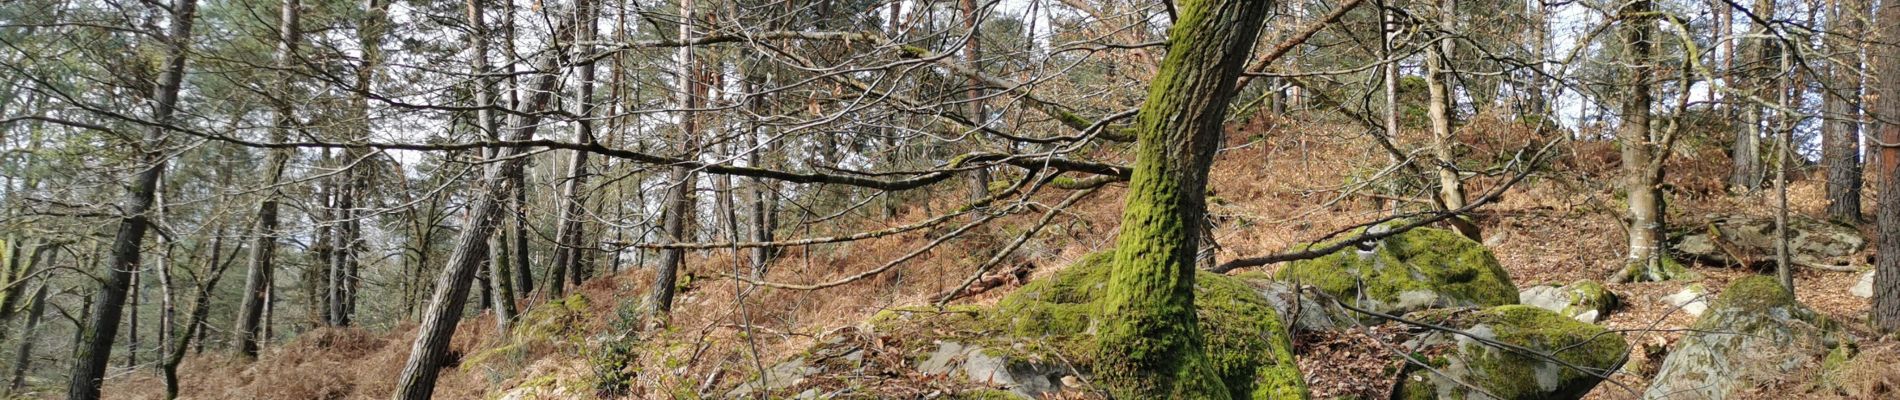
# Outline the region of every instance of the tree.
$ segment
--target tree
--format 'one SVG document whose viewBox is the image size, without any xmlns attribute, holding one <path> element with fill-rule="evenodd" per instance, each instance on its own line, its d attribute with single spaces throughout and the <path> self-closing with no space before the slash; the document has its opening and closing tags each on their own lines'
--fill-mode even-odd
<svg viewBox="0 0 1900 400">
<path fill-rule="evenodd" d="M 1664 243 L 1664 195 L 1662 191 L 1663 164 L 1672 141 L 1669 135 L 1657 135 L 1651 124 L 1654 49 L 1653 34 L 1655 22 L 1651 1 L 1641 0 L 1626 4 L 1619 16 L 1619 33 L 1628 67 L 1625 89 L 1620 103 L 1622 122 L 1617 131 L 1624 180 L 1623 187 L 1628 205 L 1628 251 L 1624 267 L 1611 281 L 1661 281 L 1675 278 L 1677 267 L 1673 268 Z"/>
<path fill-rule="evenodd" d="M 1178 3 L 1178 21 L 1169 31 L 1169 47 L 1136 121 L 1136 162 L 1132 171 L 1102 314 L 1107 317 L 1098 334 L 1103 359 L 1122 360 L 1103 374 L 1116 398 L 1226 398 L 1226 388 L 1214 375 L 1204 355 L 1194 307 L 1194 280 L 1205 212 L 1206 177 L 1215 151 L 1219 146 L 1228 103 L 1234 96 L 1234 86 L 1272 2 L 1244 0 L 1189 0 Z"/>
<path fill-rule="evenodd" d="M 162 146 L 166 141 L 168 126 L 172 121 L 190 52 L 192 28 L 197 8 L 196 0 L 177 0 L 168 10 L 171 17 L 168 32 L 162 36 L 166 50 L 164 69 L 154 90 L 151 120 L 160 123 L 151 127 L 139 141 L 141 167 L 123 198 L 119 225 L 105 263 L 104 279 L 91 312 L 89 323 L 78 344 L 68 390 L 68 400 L 95 400 L 99 398 L 107 365 L 118 330 L 132 274 L 140 265 L 140 247 L 150 223 L 150 215 L 158 182 L 163 175 L 167 159 Z"/>
<path fill-rule="evenodd" d="M 503 197 L 514 190 L 512 177 L 525 165 L 525 158 L 518 157 L 528 149 L 510 145 L 498 149 L 490 159 L 496 161 L 487 164 L 471 192 L 464 229 L 457 234 L 447 264 L 438 275 L 415 340 L 392 397 L 399 400 L 431 399 L 440 368 L 448 363 L 450 355 L 448 347 L 467 301 L 471 285 L 477 271 L 487 259 L 486 243 L 499 227 Z M 542 112 L 548 106 L 559 83 L 559 69 L 567 53 L 565 48 L 556 48 L 544 53 L 534 67 L 538 74 L 531 86 L 521 88 L 528 94 L 511 120 L 509 133 L 502 139 L 510 141 L 531 140 L 540 126 Z M 551 42 L 558 46 L 572 38 L 575 19 L 566 19 L 555 31 L 559 38 Z"/>
<path fill-rule="evenodd" d="M 1463 208 L 1466 202 L 1462 181 L 1455 163 L 1453 119 L 1456 100 L 1451 89 L 1453 77 L 1451 64 L 1456 50 L 1456 39 L 1451 36 L 1456 16 L 1456 0 L 1439 0 L 1440 36 L 1426 56 L 1426 80 L 1429 96 L 1427 115 L 1430 122 L 1431 147 L 1439 191 L 1434 196 L 1442 211 Z M 1449 220 L 1451 226 L 1465 236 L 1478 241 L 1481 236 L 1481 230 L 1467 218 L 1460 216 Z"/>
<path fill-rule="evenodd" d="M 1876 214 L 1877 221 L 1876 268 L 1871 319 L 1879 329 L 1891 332 L 1900 330 L 1900 169 L 1895 168 L 1900 165 L 1900 80 L 1892 77 L 1900 77 L 1900 47 L 1889 45 L 1900 38 L 1900 25 L 1892 22 L 1900 19 L 1900 2 L 1887 1 L 1880 4 L 1875 20 L 1885 22 L 1877 25 L 1876 42 L 1890 44 L 1870 47 L 1870 63 L 1876 67 L 1876 77 L 1880 77 L 1873 89 L 1875 102 L 1870 110 L 1877 121 L 1878 137 L 1874 142 L 1879 148 L 1878 173 L 1880 188 Z"/>
<path fill-rule="evenodd" d="M 1829 23 L 1838 34 L 1827 42 L 1833 53 L 1842 63 L 1831 64 L 1827 69 L 1832 72 L 1829 87 L 1834 90 L 1822 92 L 1823 110 L 1830 119 L 1822 121 L 1822 163 L 1826 168 L 1827 215 L 1835 220 L 1858 224 L 1862 219 L 1861 210 L 1862 164 L 1860 154 L 1860 111 L 1861 73 L 1859 41 L 1865 33 L 1866 0 L 1836 0 L 1831 8 Z"/>
<path fill-rule="evenodd" d="M 695 79 L 696 65 L 692 46 L 683 46 L 677 49 L 675 78 L 677 87 L 678 117 L 677 150 L 685 154 L 692 154 L 698 150 L 698 130 L 695 115 L 691 110 L 699 107 L 700 86 Z M 680 243 L 687 240 L 687 223 L 696 206 L 691 194 L 696 183 L 693 169 L 684 165 L 676 165 L 669 169 L 669 178 L 662 201 L 662 240 Z M 660 316 L 670 312 L 676 289 L 677 276 L 685 255 L 683 249 L 667 248 L 660 251 L 661 259 L 651 291 L 650 310 L 653 315 Z M 694 0 L 681 0 L 678 33 L 680 41 L 694 38 L 695 7 Z"/>
<path fill-rule="evenodd" d="M 237 351 L 242 357 L 253 358 L 258 354 L 266 295 L 273 283 L 273 264 L 279 220 L 279 200 L 282 195 L 276 192 L 288 162 L 295 154 L 295 148 L 271 149 L 266 161 L 265 186 L 272 189 L 258 205 L 247 269 L 244 293 L 234 331 L 237 336 Z M 280 10 L 278 51 L 275 61 L 280 72 L 276 75 L 278 94 L 277 100 L 273 102 L 273 122 L 270 132 L 272 140 L 288 141 L 290 127 L 294 122 L 292 99 L 288 98 L 291 76 L 287 71 L 296 52 L 299 33 L 298 23 L 301 5 L 299 0 L 283 0 Z"/>
</svg>

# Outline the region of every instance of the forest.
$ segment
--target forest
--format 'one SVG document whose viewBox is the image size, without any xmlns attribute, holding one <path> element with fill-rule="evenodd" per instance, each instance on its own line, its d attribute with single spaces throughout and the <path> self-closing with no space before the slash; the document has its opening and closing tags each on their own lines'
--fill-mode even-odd
<svg viewBox="0 0 1900 400">
<path fill-rule="evenodd" d="M 458 0 L 0 0 L 0 399 L 103 399 L 1900 399 L 1900 153 L 1900 0 Z"/>
</svg>

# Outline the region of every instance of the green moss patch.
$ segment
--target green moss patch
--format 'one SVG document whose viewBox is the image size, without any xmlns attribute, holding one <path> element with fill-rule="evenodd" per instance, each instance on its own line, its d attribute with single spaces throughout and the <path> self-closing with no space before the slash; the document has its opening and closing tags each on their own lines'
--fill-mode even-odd
<svg viewBox="0 0 1900 400">
<path fill-rule="evenodd" d="M 1312 285 L 1346 302 L 1377 311 L 1408 311 L 1437 307 L 1486 307 L 1518 303 L 1518 291 L 1491 251 L 1478 243 L 1446 229 L 1417 228 L 1380 241 L 1372 252 L 1364 252 L 1350 248 L 1321 258 L 1294 262 L 1279 270 L 1276 279 Z"/>
<path fill-rule="evenodd" d="M 1444 361 L 1433 363 L 1437 373 L 1414 365 L 1400 388 L 1400 398 L 1441 399 L 1487 398 L 1459 382 L 1464 382 L 1500 399 L 1579 399 L 1624 363 L 1628 347 L 1623 335 L 1540 308 L 1523 305 L 1508 305 L 1481 310 L 1435 310 L 1411 315 L 1416 319 L 1461 330 L 1484 340 L 1442 332 L 1435 332 L 1419 338 L 1416 342 L 1434 350 Z M 1490 342 L 1501 342 L 1512 347 L 1501 346 Z"/>
<path fill-rule="evenodd" d="M 872 319 L 873 329 L 906 338 L 905 346 L 913 348 L 910 354 L 927 354 L 934 341 L 921 339 L 927 337 L 982 347 L 994 355 L 1016 362 L 1056 362 L 1075 366 L 1080 374 L 1090 374 L 1099 360 L 1095 340 L 1101 300 L 1105 292 L 1112 260 L 1106 253 L 1088 257 L 1049 277 L 1033 281 L 1004 298 L 994 308 L 956 307 L 945 309 L 903 309 L 884 312 Z M 1207 360 L 1234 398 L 1273 399 L 1305 399 L 1307 392 L 1279 316 L 1259 294 L 1239 279 L 1201 271 L 1196 277 L 1196 308 L 1203 334 Z"/>
</svg>

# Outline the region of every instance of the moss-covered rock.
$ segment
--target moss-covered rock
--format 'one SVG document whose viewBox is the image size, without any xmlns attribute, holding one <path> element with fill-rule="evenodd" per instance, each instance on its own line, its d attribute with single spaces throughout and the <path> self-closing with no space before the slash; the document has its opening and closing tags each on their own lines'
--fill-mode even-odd
<svg viewBox="0 0 1900 400">
<path fill-rule="evenodd" d="M 1550 284 L 1533 286 L 1520 292 L 1519 297 L 1523 304 L 1546 309 L 1588 323 L 1593 323 L 1616 308 L 1618 304 L 1617 296 L 1600 283 L 1589 280 L 1581 280 L 1565 285 Z"/>
<path fill-rule="evenodd" d="M 1023 376 L 1022 380 L 1062 381 L 1052 369 L 1090 376 L 1101 362 L 1095 344 L 1101 298 L 1105 293 L 1110 257 L 1095 254 L 1049 277 L 1033 281 L 1002 299 L 994 309 L 964 307 L 953 311 L 897 310 L 874 317 L 873 330 L 904 333 L 913 336 L 936 336 L 929 346 L 912 337 L 919 354 L 934 354 L 952 343 L 965 348 L 977 348 L 1007 370 L 1032 371 L 1040 377 Z M 1201 271 L 1196 277 L 1195 303 L 1208 362 L 1234 398 L 1269 399 L 1304 399 L 1308 395 L 1279 315 L 1256 290 L 1236 278 Z M 962 366 L 942 368 L 954 371 Z M 984 377 L 965 377 L 981 381 Z"/>
<path fill-rule="evenodd" d="M 1416 228 L 1372 244 L 1371 249 L 1352 248 L 1316 259 L 1293 262 L 1280 270 L 1276 277 L 1281 280 L 1311 285 L 1341 300 L 1369 310 L 1398 314 L 1431 308 L 1454 307 L 1487 307 L 1518 303 L 1518 290 L 1493 254 L 1481 244 L 1449 230 L 1429 228 Z"/>
<path fill-rule="evenodd" d="M 1427 365 L 1409 365 L 1394 397 L 1406 399 L 1576 399 L 1582 397 L 1624 363 L 1629 348 L 1623 335 L 1540 308 L 1526 305 L 1507 305 L 1481 310 L 1433 310 L 1410 314 L 1418 320 L 1462 331 L 1462 335 L 1439 331 L 1429 332 L 1407 343 Z"/>
<path fill-rule="evenodd" d="M 1690 333 L 1677 343 L 1663 363 L 1644 395 L 1644 399 L 1726 399 L 1739 390 L 1778 380 L 1811 364 L 1818 362 L 1844 339 L 1834 324 L 1801 304 L 1772 278 L 1765 276 L 1751 276 L 1733 282 L 1695 323 Z"/>
</svg>

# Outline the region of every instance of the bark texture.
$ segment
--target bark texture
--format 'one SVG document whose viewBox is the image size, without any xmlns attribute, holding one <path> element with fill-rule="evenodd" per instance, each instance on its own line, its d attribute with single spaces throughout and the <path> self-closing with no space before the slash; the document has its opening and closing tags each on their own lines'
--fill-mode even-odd
<svg viewBox="0 0 1900 400">
<path fill-rule="evenodd" d="M 1112 395 L 1119 398 L 1229 398 L 1223 383 L 1215 376 L 1203 349 L 1203 340 L 1194 308 L 1195 259 L 1203 231 L 1206 177 L 1219 141 L 1228 103 L 1234 95 L 1234 86 L 1272 2 L 1245 0 L 1187 0 L 1179 3 L 1179 19 L 1169 33 L 1169 48 L 1137 119 L 1137 152 L 1103 309 L 1105 318 L 1098 337 L 1102 359 L 1120 360 L 1101 374 Z"/>
<path fill-rule="evenodd" d="M 141 264 L 139 251 L 150 224 L 150 215 L 157 186 L 166 166 L 166 155 L 159 147 L 168 135 L 165 128 L 172 122 L 183 80 L 197 5 L 196 0 L 179 0 L 171 11 L 172 20 L 166 37 L 167 59 L 165 67 L 154 90 L 152 119 L 159 123 L 146 133 L 139 160 L 147 166 L 138 172 L 126 192 L 120 209 L 123 213 L 101 276 L 105 278 L 92 306 L 87 327 L 80 335 L 68 388 L 68 400 L 95 400 L 100 398 L 100 390 L 114 341 L 117 335 L 133 271 Z"/>
</svg>

